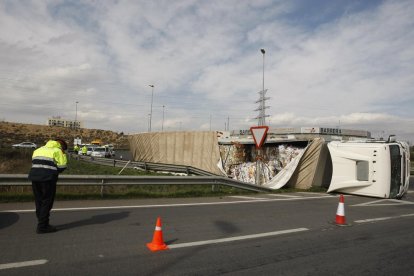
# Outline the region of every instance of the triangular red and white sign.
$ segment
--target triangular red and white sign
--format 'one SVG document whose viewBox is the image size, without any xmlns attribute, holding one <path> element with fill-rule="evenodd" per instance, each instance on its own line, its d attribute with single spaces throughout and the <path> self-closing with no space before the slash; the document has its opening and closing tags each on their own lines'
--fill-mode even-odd
<svg viewBox="0 0 414 276">
<path fill-rule="evenodd" d="M 264 142 L 266 138 L 267 133 L 269 128 L 268 126 L 254 126 L 256 127 L 251 127 L 250 130 L 253 136 L 256 146 L 256 148 L 260 148 Z"/>
</svg>

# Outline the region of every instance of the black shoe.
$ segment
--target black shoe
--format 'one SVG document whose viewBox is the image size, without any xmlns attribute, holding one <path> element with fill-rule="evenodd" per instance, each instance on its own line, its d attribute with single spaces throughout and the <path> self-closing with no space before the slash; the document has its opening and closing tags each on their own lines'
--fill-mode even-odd
<svg viewBox="0 0 414 276">
<path fill-rule="evenodd" d="M 36 232 L 37 234 L 52 233 L 57 231 L 57 228 L 51 225 L 49 225 L 45 227 L 38 227 Z"/>
</svg>

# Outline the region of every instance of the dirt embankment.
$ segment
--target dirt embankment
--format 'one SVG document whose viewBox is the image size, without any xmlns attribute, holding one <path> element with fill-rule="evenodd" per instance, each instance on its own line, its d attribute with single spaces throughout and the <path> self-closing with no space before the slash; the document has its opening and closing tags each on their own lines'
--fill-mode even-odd
<svg viewBox="0 0 414 276">
<path fill-rule="evenodd" d="M 26 124 L 7 122 L 0 122 L 0 147 L 9 147 L 13 144 L 27 141 L 36 143 L 38 146 L 42 146 L 46 142 L 51 139 L 58 137 L 64 138 L 68 142 L 68 146 L 72 149 L 74 139 L 79 137 L 82 141 L 82 143 L 89 143 L 96 139 L 101 139 L 103 144 L 108 144 L 110 143 L 114 145 L 116 149 L 129 149 L 128 136 L 124 134 L 106 130 L 90 129 L 72 129 L 68 128 L 42 125 Z"/>
</svg>

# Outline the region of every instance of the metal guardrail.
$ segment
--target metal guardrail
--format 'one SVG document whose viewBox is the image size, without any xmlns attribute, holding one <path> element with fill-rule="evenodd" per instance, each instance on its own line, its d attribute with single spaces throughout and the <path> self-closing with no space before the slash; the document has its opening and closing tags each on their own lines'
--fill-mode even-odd
<svg viewBox="0 0 414 276">
<path fill-rule="evenodd" d="M 68 158 L 78 159 L 98 164 L 123 168 L 136 168 L 148 171 L 158 171 L 180 173 L 186 174 L 188 176 L 133 176 L 111 175 L 59 175 L 58 186 L 75 186 L 94 185 L 98 186 L 123 185 L 214 185 L 223 185 L 256 192 L 269 192 L 271 189 L 242 182 L 227 178 L 228 177 L 219 176 L 203 170 L 189 166 L 144 162 L 119 160 L 70 154 Z M 28 186 L 32 184 L 28 179 L 26 174 L 0 174 L 0 186 Z"/>
<path fill-rule="evenodd" d="M 118 167 L 134 168 L 138 168 L 147 171 L 158 171 L 179 173 L 183 173 L 188 175 L 193 174 L 191 175 L 210 176 L 218 176 L 214 174 L 191 166 L 178 165 L 170 164 L 156 163 L 146 162 L 132 161 L 115 159 L 101 158 L 88 156 L 76 155 L 70 155 L 70 158 L 82 160 L 90 162 L 97 164 Z"/>
<path fill-rule="evenodd" d="M 102 175 L 60 175 L 59 177 L 58 186 L 89 186 L 94 185 L 99 186 L 122 185 L 201 185 L 223 185 L 237 188 L 257 192 L 269 192 L 271 189 L 233 180 L 225 177 L 217 176 L 124 176 Z M 32 185 L 26 174 L 0 174 L 0 186 L 27 186 Z"/>
</svg>

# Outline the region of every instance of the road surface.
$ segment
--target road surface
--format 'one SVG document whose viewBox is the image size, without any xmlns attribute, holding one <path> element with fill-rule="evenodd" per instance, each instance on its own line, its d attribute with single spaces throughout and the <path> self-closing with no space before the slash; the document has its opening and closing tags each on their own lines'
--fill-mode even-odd
<svg viewBox="0 0 414 276">
<path fill-rule="evenodd" d="M 168 199 L 152 199 L 105 201 L 57 201 L 50 221 L 60 229 L 57 233 L 39 235 L 35 233 L 35 217 L 32 203 L 14 203 L 0 204 L 0 275 L 412 275 L 414 267 L 414 194 L 411 190 L 403 200 L 389 200 L 352 196 L 345 196 L 345 215 L 348 226 L 338 226 L 334 224 L 338 203 L 338 195 L 307 193 L 261 194 L 239 197 Z M 145 245 L 152 241 L 157 216 L 162 217 L 162 231 L 165 242 L 171 249 L 152 253 Z"/>
</svg>

